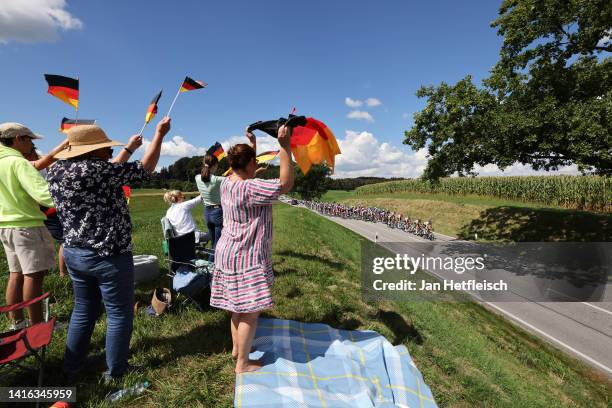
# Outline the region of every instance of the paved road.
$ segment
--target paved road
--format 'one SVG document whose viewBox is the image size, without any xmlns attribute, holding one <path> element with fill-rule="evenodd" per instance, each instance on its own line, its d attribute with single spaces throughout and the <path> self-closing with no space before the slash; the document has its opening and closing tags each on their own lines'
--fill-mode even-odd
<svg viewBox="0 0 612 408">
<path fill-rule="evenodd" d="M 557 347 L 582 360 L 612 377 L 612 302 L 528 302 L 524 301 L 516 302 L 488 302 L 479 300 L 478 294 L 471 294 L 487 308 L 505 317 Z M 389 228 L 384 224 L 344 219 L 334 217 L 325 217 L 373 241 L 378 233 L 378 242 L 405 242 L 407 248 L 412 243 L 424 240 L 411 234 Z M 436 233 L 437 240 L 446 241 L 456 239 Z M 445 277 L 435 272 L 431 272 L 441 278 Z M 609 288 L 606 294 L 611 295 Z"/>
</svg>

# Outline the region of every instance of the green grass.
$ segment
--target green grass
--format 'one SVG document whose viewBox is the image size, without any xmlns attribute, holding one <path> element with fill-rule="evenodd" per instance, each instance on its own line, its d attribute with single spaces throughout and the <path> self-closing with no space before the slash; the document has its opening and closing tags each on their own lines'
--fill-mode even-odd
<svg viewBox="0 0 612 408">
<path fill-rule="evenodd" d="M 390 193 L 359 196 L 347 191 L 330 191 L 324 195 L 323 200 L 341 202 L 352 205 L 363 204 L 385 208 L 406 214 L 413 218 L 432 219 L 435 231 L 443 234 L 475 241 L 476 234 L 479 241 L 549 242 L 554 241 L 580 241 L 603 242 L 612 240 L 612 213 L 601 213 L 573 210 L 536 203 L 529 203 L 479 196 L 457 196 L 441 194 L 401 193 Z"/>
<path fill-rule="evenodd" d="M 474 303 L 392 302 L 364 303 L 360 295 L 360 236 L 303 209 L 280 204 L 274 207 L 274 233 L 273 260 L 276 278 L 274 289 L 275 306 L 266 316 L 310 322 L 323 322 L 339 328 L 376 330 L 394 343 L 406 345 L 441 407 L 464 407 L 483 406 L 506 407 L 610 407 L 612 386 L 608 380 L 591 369 Z M 133 363 L 145 365 L 146 369 L 139 375 L 131 375 L 121 384 L 105 386 L 98 383 L 101 368 L 86 368 L 78 390 L 79 405 L 87 407 L 104 406 L 103 397 L 110 391 L 148 378 L 152 383 L 151 389 L 138 398 L 114 404 L 123 407 L 175 406 L 184 407 L 228 407 L 232 405 L 234 379 L 228 316 L 222 311 L 211 309 L 202 313 L 191 307 L 185 307 L 158 319 L 137 315 L 131 347 Z M 133 219 L 135 252 L 161 256 L 161 236 L 159 219 L 167 209 L 160 197 L 134 197 L 130 205 Z M 70 283 L 53 272 L 45 282 L 45 289 L 53 291 L 55 301 L 51 311 L 65 323 L 69 317 L 72 299 Z M 50 348 L 46 385 L 58 385 L 66 331 L 57 332 Z M 105 321 L 101 319 L 97 324 L 92 343 L 92 354 L 103 357 Z M 33 374 L 13 376 L 5 385 L 26 385 L 36 382 Z M 154 285 L 137 288 L 137 299 L 144 303 L 150 302 L 150 290 Z M 1 253 L 0 284 L 6 285 L 6 264 Z M 160 279 L 158 285 L 169 286 L 168 280 Z M 201 210 L 195 210 L 196 219 L 201 220 Z"/>
</svg>

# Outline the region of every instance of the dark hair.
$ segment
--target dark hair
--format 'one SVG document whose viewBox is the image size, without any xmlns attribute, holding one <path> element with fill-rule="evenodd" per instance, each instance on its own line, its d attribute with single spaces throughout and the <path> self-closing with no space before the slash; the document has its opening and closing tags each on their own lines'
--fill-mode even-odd
<svg viewBox="0 0 612 408">
<path fill-rule="evenodd" d="M 250 145 L 246 144 L 238 144 L 231 147 L 228 152 L 228 157 L 229 165 L 235 170 L 245 170 L 249 163 L 255 158 L 256 154 L 254 149 Z"/>
<path fill-rule="evenodd" d="M 217 164 L 218 164 L 218 160 L 215 156 L 208 153 L 206 153 L 203 159 L 203 165 L 201 173 L 201 177 L 202 181 L 207 182 L 211 181 L 210 180 L 211 172 L 211 168 Z"/>
<path fill-rule="evenodd" d="M 0 143 L 5 146 L 8 147 L 9 147 L 13 146 L 14 142 L 14 138 L 0 138 Z"/>
</svg>

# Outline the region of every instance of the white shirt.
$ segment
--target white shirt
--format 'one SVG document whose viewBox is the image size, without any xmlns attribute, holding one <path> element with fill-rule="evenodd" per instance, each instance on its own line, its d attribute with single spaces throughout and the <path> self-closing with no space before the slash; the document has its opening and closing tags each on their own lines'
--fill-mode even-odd
<svg viewBox="0 0 612 408">
<path fill-rule="evenodd" d="M 179 203 L 173 203 L 169 209 L 167 210 L 166 217 L 175 230 L 176 236 L 180 236 L 196 230 L 196 224 L 190 211 L 198 204 L 202 202 L 202 196 L 198 196 L 190 200 Z"/>
</svg>

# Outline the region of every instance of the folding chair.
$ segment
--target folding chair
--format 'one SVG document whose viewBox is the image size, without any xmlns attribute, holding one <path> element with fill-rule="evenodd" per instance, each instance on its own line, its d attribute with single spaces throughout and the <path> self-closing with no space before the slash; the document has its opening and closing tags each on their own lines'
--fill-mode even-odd
<svg viewBox="0 0 612 408">
<path fill-rule="evenodd" d="M 160 221 L 161 221 L 163 235 L 164 239 L 162 245 L 164 255 L 168 256 L 168 240 L 176 237 L 176 233 L 171 223 L 166 217 L 162 217 Z M 207 243 L 210 241 L 210 237 L 209 233 L 204 233 L 206 234 L 200 236 L 200 242 L 194 244 L 197 252 L 207 255 L 207 256 L 211 254 L 214 255 L 214 251 L 210 250 L 206 248 Z M 195 233 L 193 237 L 195 243 Z"/>
<path fill-rule="evenodd" d="M 55 317 L 49 319 L 49 313 L 48 298 L 51 292 L 48 292 L 39 297 L 13 305 L 0 307 L 0 314 L 19 310 L 38 302 L 45 301 L 45 321 L 37 323 L 29 327 L 10 331 L 0 334 L 0 368 L 6 369 L 6 373 L 0 375 L 0 382 L 16 369 L 28 369 L 21 364 L 24 359 L 32 356 L 39 364 L 37 387 L 42 387 L 43 381 L 46 348 L 52 340 L 53 331 L 55 324 Z"/>
<path fill-rule="evenodd" d="M 213 270 L 213 264 L 203 259 L 198 259 L 198 252 L 202 252 L 207 256 L 214 252 L 209 249 L 201 249 L 196 252 L 195 235 L 194 231 L 177 237 L 173 237 L 166 239 L 168 248 L 167 259 L 169 271 L 168 275 L 172 280 L 172 287 L 180 295 L 185 296 L 186 300 L 192 300 L 198 309 L 202 310 L 201 306 L 193 297 L 209 286 Z"/>
</svg>

